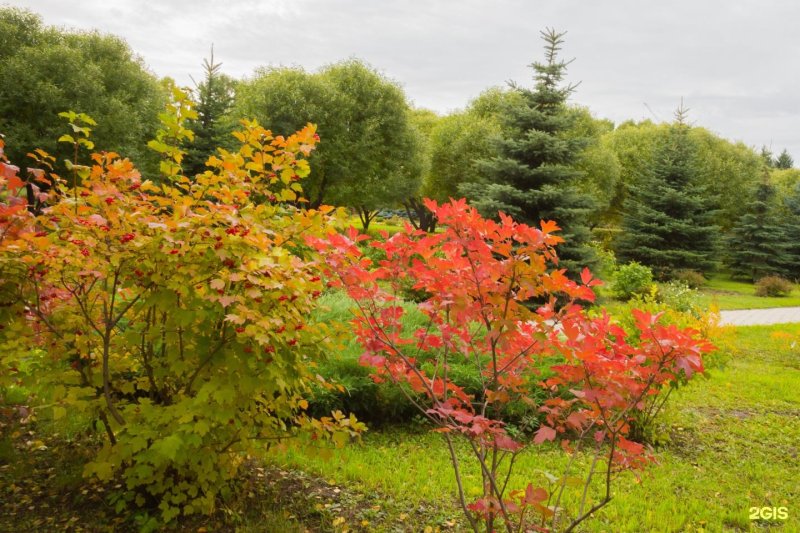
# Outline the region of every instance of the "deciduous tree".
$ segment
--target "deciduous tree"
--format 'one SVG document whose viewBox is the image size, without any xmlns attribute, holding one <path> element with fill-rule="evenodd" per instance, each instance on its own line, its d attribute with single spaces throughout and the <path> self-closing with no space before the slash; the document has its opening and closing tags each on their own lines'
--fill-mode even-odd
<svg viewBox="0 0 800 533">
<path fill-rule="evenodd" d="M 145 146 L 158 127 L 158 115 L 166 100 L 166 96 L 155 78 L 124 41 L 116 37 L 92 32 L 68 32 L 44 26 L 39 16 L 14 8 L 1 8 L 0 13 L 0 32 L 2 39 L 0 50 L 0 131 L 13 140 L 8 147 L 9 158 L 24 168 L 30 160 L 25 156 L 37 147 L 57 156 L 57 169 L 63 172 L 60 162 L 62 158 L 71 156 L 69 149 L 58 145 L 56 141 L 64 128 L 57 114 L 69 108 L 93 116 L 99 123 L 92 136 L 99 150 L 123 152 L 134 161 L 150 171 L 155 160 Z"/>
</svg>

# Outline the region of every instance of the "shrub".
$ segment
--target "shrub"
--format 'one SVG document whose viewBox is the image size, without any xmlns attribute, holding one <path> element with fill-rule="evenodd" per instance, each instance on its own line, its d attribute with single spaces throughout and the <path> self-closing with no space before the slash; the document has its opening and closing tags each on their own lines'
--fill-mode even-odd
<svg viewBox="0 0 800 533">
<path fill-rule="evenodd" d="M 700 296 L 698 292 L 683 281 L 670 281 L 670 282 L 659 284 L 656 295 L 658 300 L 674 310 L 683 313 L 690 313 L 696 315 L 701 312 Z"/>
<path fill-rule="evenodd" d="M 209 170 L 192 180 L 181 175 L 179 143 L 191 135 L 181 124 L 193 115 L 186 96 L 178 90 L 162 130 L 150 146 L 162 155 L 163 184 L 156 186 L 116 153 L 92 153 L 89 166 L 70 161 L 73 173 L 66 182 L 41 170 L 32 175 L 50 182 L 52 203 L 36 221 L 36 232 L 27 235 L 19 260 L 28 274 L 18 293 L 26 309 L 1 333 L 6 339 L 17 337 L 46 351 L 47 376 L 52 390 L 54 420 L 76 411 L 98 419 L 106 441 L 84 473 L 102 480 L 123 476 L 117 507 L 157 505 L 164 523 L 183 513 L 211 512 L 218 494 L 228 489 L 244 456 L 305 428 L 320 438 L 342 442 L 362 429 L 361 425 L 340 415 L 313 421 L 304 416 L 305 394 L 315 374 L 308 365 L 328 350 L 324 327 L 304 327 L 323 285 L 319 275 L 318 257 L 304 245 L 301 235 L 324 233 L 325 211 L 295 209 L 301 190 L 298 180 L 310 173 L 306 157 L 317 140 L 311 124 L 292 136 L 275 138 L 258 124 L 247 122 L 236 135 L 241 148 L 209 158 Z M 67 112 L 73 133 L 61 137 L 78 149 L 93 147 L 88 138 L 93 122 L 85 116 Z M 4 242 L 3 259 L 16 258 Z"/>
<path fill-rule="evenodd" d="M 675 279 L 683 282 L 689 287 L 693 289 L 697 289 L 705 285 L 707 281 L 703 274 L 700 272 L 692 270 L 680 270 L 675 273 Z"/>
<path fill-rule="evenodd" d="M 619 267 L 614 274 L 612 285 L 612 292 L 619 298 L 623 300 L 630 300 L 633 296 L 646 294 L 650 290 L 653 285 L 653 274 L 650 268 L 634 261 Z"/>
<path fill-rule="evenodd" d="M 755 295 L 763 297 L 782 297 L 787 296 L 793 291 L 793 286 L 791 282 L 779 276 L 767 276 L 758 280 L 755 287 Z"/>
<path fill-rule="evenodd" d="M 595 268 L 596 274 L 603 280 L 612 279 L 618 267 L 614 251 L 605 246 L 602 242 L 596 241 L 590 241 L 589 246 L 592 248 L 596 258 L 596 264 Z"/>
<path fill-rule="evenodd" d="M 660 324 L 659 316 L 635 309 L 632 313 L 636 335 L 629 335 L 605 315 L 590 317 L 577 302 L 594 300 L 593 287 L 600 283 L 585 269 L 576 283 L 561 270 L 549 271 L 547 265 L 556 258 L 554 246 L 561 241 L 552 222 L 542 222 L 540 229 L 517 223 L 502 214 L 499 222 L 483 219 L 464 199 L 442 205 L 426 200 L 444 230 L 431 235 L 407 230 L 374 243 L 385 251 L 387 259 L 377 267 L 364 260 L 356 243 L 370 240 L 356 230 L 331 234 L 326 238 L 309 237 L 308 243 L 324 254 L 330 283 L 344 287 L 358 304 L 351 327 L 364 350 L 360 363 L 373 368 L 376 379 L 416 393 L 418 409 L 444 438 L 454 468 L 458 498 L 472 531 L 573 530 L 611 500 L 611 483 L 621 471 L 642 468 L 651 458 L 644 446 L 629 439 L 630 425 L 642 410 L 664 405 L 659 393 L 703 370 L 703 355 L 713 348 L 695 330 Z M 516 456 L 528 447 L 557 439 L 572 458 L 585 452 L 590 456 L 569 462 L 559 475 L 546 474 L 545 487 L 533 481 L 517 489 L 507 489 L 507 481 L 513 477 Z M 403 280 L 409 278 L 431 296 L 416 306 L 427 322 L 411 332 L 402 326 L 406 309 L 396 299 Z M 544 419 L 532 436 L 514 430 L 502 421 L 502 412 L 516 400 L 536 407 Z M 481 471 L 483 494 L 476 500 L 468 503 L 464 488 L 455 442 L 459 438 L 466 439 L 472 466 Z M 473 367 L 468 376 L 479 380 L 460 386 L 450 373 L 456 365 Z M 602 491 L 589 504 L 587 497 L 598 475 L 604 478 Z M 527 305 L 533 297 L 546 301 L 534 311 Z M 552 360 L 547 376 L 539 376 L 540 366 Z M 554 305 L 561 298 L 567 305 Z"/>
</svg>

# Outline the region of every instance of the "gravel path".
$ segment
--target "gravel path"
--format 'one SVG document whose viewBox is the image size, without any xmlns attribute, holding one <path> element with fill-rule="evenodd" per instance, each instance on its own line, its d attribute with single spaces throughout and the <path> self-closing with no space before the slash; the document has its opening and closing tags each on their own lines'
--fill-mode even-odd
<svg viewBox="0 0 800 533">
<path fill-rule="evenodd" d="M 783 307 L 779 308 L 736 310 L 720 311 L 722 325 L 746 326 L 747 325 L 764 325 L 800 322 L 800 307 Z"/>
</svg>

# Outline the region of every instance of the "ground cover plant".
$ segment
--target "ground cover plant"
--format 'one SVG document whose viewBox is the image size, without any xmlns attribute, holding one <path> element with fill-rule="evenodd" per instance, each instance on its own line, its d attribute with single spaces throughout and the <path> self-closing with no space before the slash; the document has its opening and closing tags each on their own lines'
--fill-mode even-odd
<svg viewBox="0 0 800 533">
<path fill-rule="evenodd" d="M 573 530 L 612 499 L 612 480 L 622 471 L 639 469 L 652 459 L 642 444 L 627 439 L 636 412 L 649 413 L 664 406 L 659 394 L 703 371 L 702 357 L 713 348 L 696 331 L 658 324 L 659 315 L 633 310 L 637 334 L 629 336 L 605 314 L 591 318 L 577 302 L 595 299 L 591 287 L 600 283 L 585 269 L 578 284 L 567 278 L 563 270 L 550 270 L 549 265 L 556 261 L 557 225 L 543 221 L 540 229 L 520 224 L 501 214 L 499 223 L 483 218 L 462 200 L 445 204 L 427 203 L 444 230 L 433 235 L 411 228 L 371 243 L 387 257 L 374 265 L 357 244 L 370 238 L 352 229 L 344 235 L 333 231 L 327 238 L 309 237 L 308 242 L 325 256 L 332 285 L 344 287 L 356 303 L 353 331 L 364 350 L 360 363 L 375 368 L 377 380 L 387 380 L 419 396 L 408 398 L 444 438 L 455 475 L 458 499 L 471 530 Z M 517 455 L 527 446 L 557 440 L 573 459 L 587 446 L 594 457 L 582 473 L 571 459 L 560 472 L 544 474 L 547 482 L 531 481 L 520 487 L 508 486 Z M 499 413 L 512 399 L 533 402 L 536 387 L 550 392 L 537 407 L 547 418 L 531 438 L 508 431 Z M 467 500 L 456 442 L 466 442 L 481 472 L 482 490 L 478 499 Z M 429 295 L 416 305 L 427 322 L 410 334 L 403 331 L 401 320 L 405 310 L 398 297 L 409 285 Z M 452 360 L 473 363 L 482 385 L 476 394 L 469 394 L 449 376 Z M 561 360 L 540 384 L 527 380 L 539 359 L 555 355 Z M 436 353 L 424 363 L 420 357 L 423 351 Z M 600 483 L 598 495 L 589 491 Z"/>
</svg>

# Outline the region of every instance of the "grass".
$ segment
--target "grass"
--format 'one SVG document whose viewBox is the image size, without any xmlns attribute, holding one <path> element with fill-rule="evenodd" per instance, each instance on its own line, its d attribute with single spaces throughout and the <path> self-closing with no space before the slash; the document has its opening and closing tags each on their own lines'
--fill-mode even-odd
<svg viewBox="0 0 800 533">
<path fill-rule="evenodd" d="M 670 441 L 655 451 L 659 463 L 646 471 L 639 482 L 633 475 L 625 475 L 615 490 L 615 499 L 581 530 L 598 532 L 683 531 L 800 531 L 800 485 L 796 481 L 798 456 L 800 452 L 800 346 L 799 325 L 728 329 L 718 341 L 735 352 L 722 368 L 714 369 L 709 380 L 698 379 L 673 395 L 661 421 Z M 418 426 L 368 432 L 363 442 L 334 452 L 333 458 L 292 445 L 271 456 L 267 469 L 256 466 L 245 470 L 243 495 L 222 505 L 217 515 L 182 520 L 179 530 L 238 531 L 418 531 L 461 530 L 464 524 L 454 498 L 454 481 L 448 456 L 439 437 Z M 134 531 L 130 519 L 111 513 L 105 499 L 112 488 L 87 483 L 79 474 L 90 450 L 79 443 L 85 428 L 66 417 L 57 427 L 45 419 L 15 432 L 0 431 L 0 501 L 11 502 L 0 509 L 0 530 L 52 530 Z M 523 487 L 529 482 L 542 482 L 540 469 L 556 473 L 566 460 L 562 451 L 545 445 L 523 455 L 511 486 Z M 351 301 L 339 291 L 323 295 L 316 321 L 346 320 Z M 750 521 L 749 507 L 788 507 L 789 517 L 786 521 Z M 708 283 L 711 290 L 724 290 L 740 296 L 752 286 L 715 278 Z M 467 452 L 462 448 L 468 494 L 478 496 L 479 472 L 466 464 Z M 347 340 L 339 356 L 357 358 L 360 348 Z M 418 327 L 421 316 L 408 305 L 407 328 Z M 59 434 L 50 439 L 38 433 Z"/>
<path fill-rule="evenodd" d="M 760 297 L 755 295 L 755 288 L 753 284 L 732 280 L 728 277 L 719 275 L 711 278 L 701 289 L 701 301 L 704 306 L 708 307 L 713 304 L 721 310 L 746 309 L 756 309 L 795 306 L 800 306 L 800 291 L 796 286 L 791 294 L 785 297 Z"/>
<path fill-rule="evenodd" d="M 709 380 L 699 379 L 673 396 L 662 420 L 671 436 L 671 443 L 657 450 L 658 464 L 647 471 L 639 484 L 629 475 L 618 486 L 613 502 L 586 525 L 585 531 L 639 532 L 644 531 L 800 531 L 800 486 L 796 481 L 798 455 L 800 451 L 800 352 L 786 337 L 800 338 L 800 325 L 740 328 L 730 333 L 725 343 L 738 349 L 725 368 L 715 370 Z M 365 492 L 379 492 L 392 499 L 406 501 L 410 506 L 434 502 L 438 506 L 428 525 L 435 528 L 459 516 L 452 497 L 453 477 L 447 455 L 438 435 L 396 429 L 367 435 L 363 444 L 338 451 L 333 460 L 326 460 L 289 448 L 277 461 L 284 466 L 299 467 Z M 520 458 L 519 470 L 535 477 L 538 469 L 554 469 L 565 460 L 560 450 L 541 448 Z M 784 521 L 750 521 L 748 511 L 750 507 L 789 507 L 789 518 Z M 467 490 L 476 495 L 478 478 L 476 470 L 467 470 Z M 528 477 L 519 477 L 511 483 L 524 484 Z"/>
<path fill-rule="evenodd" d="M 377 218 L 371 221 L 369 225 L 368 233 L 374 236 L 378 236 L 380 231 L 387 231 L 390 235 L 398 232 L 403 229 L 403 220 L 397 217 L 387 219 L 383 218 Z M 352 226 L 362 231 L 363 230 L 361 221 L 358 216 L 351 216 L 348 222 Z"/>
</svg>

